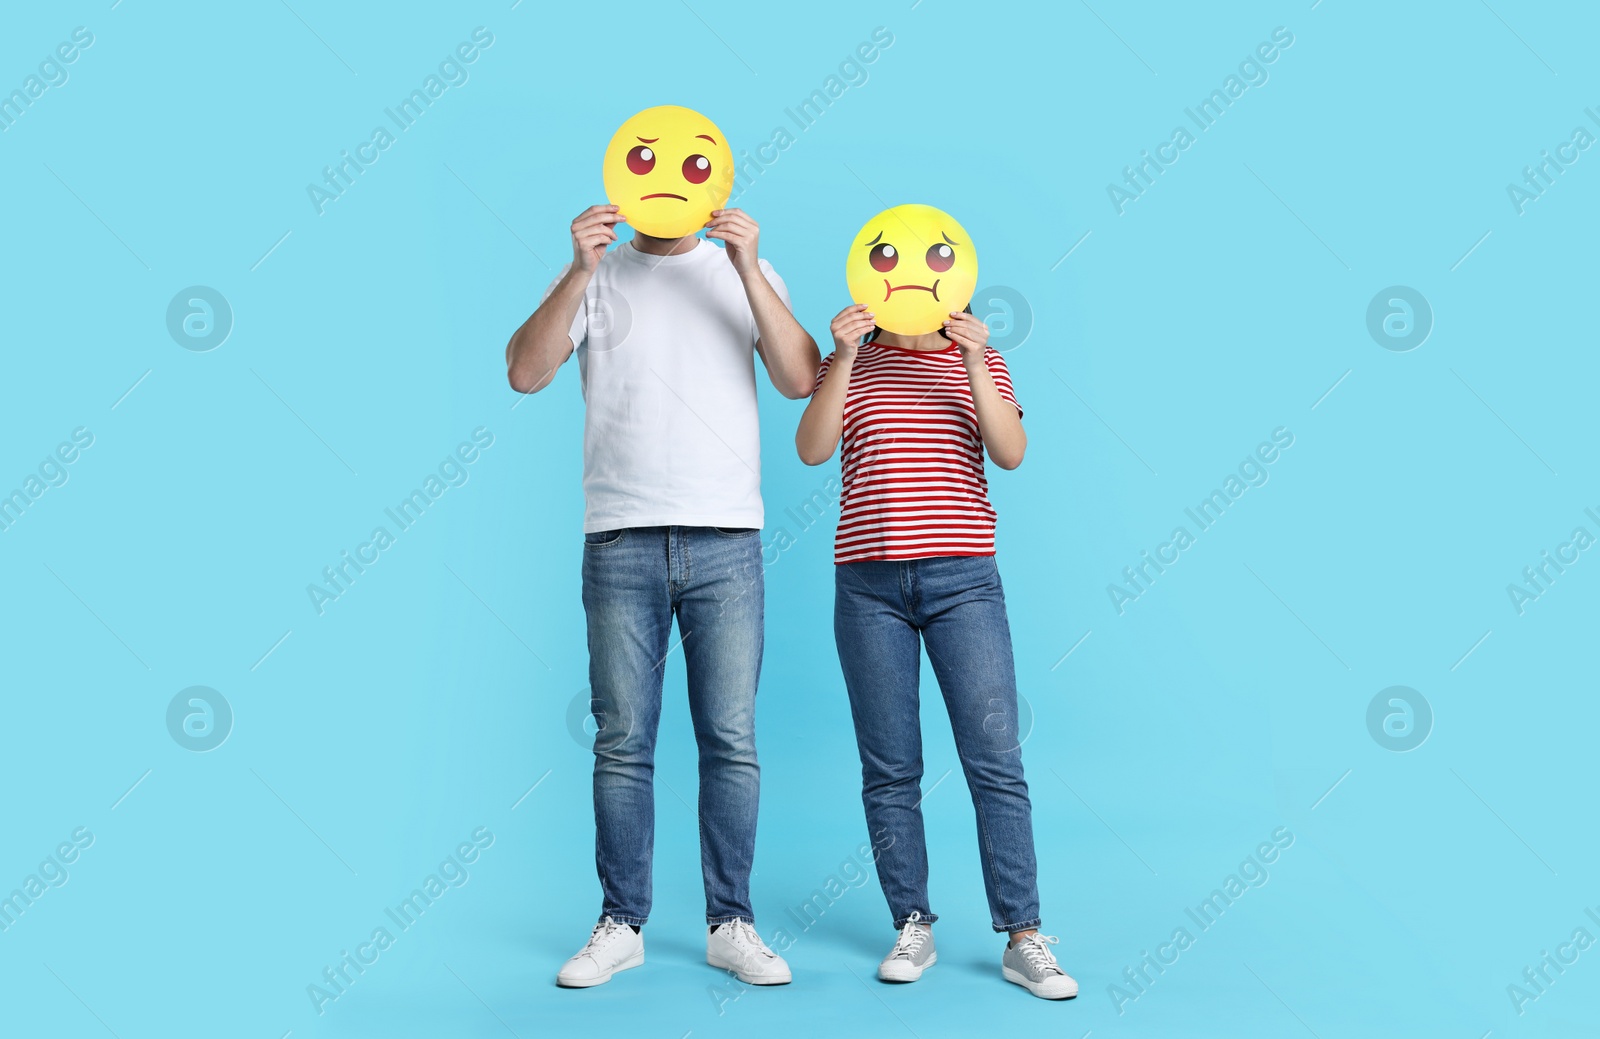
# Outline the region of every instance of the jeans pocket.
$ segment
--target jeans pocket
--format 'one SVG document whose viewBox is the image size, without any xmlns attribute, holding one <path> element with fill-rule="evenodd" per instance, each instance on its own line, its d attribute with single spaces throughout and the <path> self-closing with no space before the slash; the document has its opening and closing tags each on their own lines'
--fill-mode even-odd
<svg viewBox="0 0 1600 1039">
<path fill-rule="evenodd" d="M 625 529 L 618 529 L 614 530 L 584 533 L 585 548 L 598 548 L 609 547 L 622 541 L 625 534 Z"/>
<path fill-rule="evenodd" d="M 750 537 L 757 534 L 759 528 L 731 527 L 712 527 L 713 531 L 717 534 L 724 537 L 736 539 Z"/>
</svg>

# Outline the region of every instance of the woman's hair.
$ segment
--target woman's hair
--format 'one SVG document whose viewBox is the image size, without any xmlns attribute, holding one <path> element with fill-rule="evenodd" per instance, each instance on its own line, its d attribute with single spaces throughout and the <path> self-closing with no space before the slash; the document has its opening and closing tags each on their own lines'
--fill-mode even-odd
<svg viewBox="0 0 1600 1039">
<path fill-rule="evenodd" d="M 880 334 L 882 329 L 875 325 L 871 332 L 863 338 L 862 345 L 874 342 Z M 942 327 L 936 331 L 944 338 L 948 340 L 949 338 Z M 967 314 L 973 314 L 970 303 L 964 308 L 963 312 Z"/>
</svg>

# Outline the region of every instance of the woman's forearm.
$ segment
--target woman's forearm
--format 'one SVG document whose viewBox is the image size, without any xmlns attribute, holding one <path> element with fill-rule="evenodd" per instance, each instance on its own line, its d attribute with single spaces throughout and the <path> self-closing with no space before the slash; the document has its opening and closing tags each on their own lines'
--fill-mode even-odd
<svg viewBox="0 0 1600 1039">
<path fill-rule="evenodd" d="M 796 435 L 796 447 L 801 460 L 808 465 L 819 465 L 831 458 L 841 436 L 843 423 L 843 406 L 848 390 L 855 354 L 837 353 L 821 385 L 813 395 L 800 421 Z"/>
<path fill-rule="evenodd" d="M 1016 407 L 1001 395 L 986 364 L 980 358 L 966 363 L 981 437 L 990 459 L 1003 469 L 1012 470 L 1021 464 L 1026 449 L 1027 439 Z"/>
</svg>

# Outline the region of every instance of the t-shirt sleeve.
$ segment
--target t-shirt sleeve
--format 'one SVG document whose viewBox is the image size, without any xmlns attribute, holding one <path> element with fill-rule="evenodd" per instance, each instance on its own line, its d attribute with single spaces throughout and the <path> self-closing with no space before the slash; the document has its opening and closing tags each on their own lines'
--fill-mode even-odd
<svg viewBox="0 0 1600 1039">
<path fill-rule="evenodd" d="M 1020 418 L 1024 411 L 1016 398 L 1009 371 L 1001 354 L 992 348 L 985 350 L 985 362 L 1000 395 L 1017 409 Z"/>
<path fill-rule="evenodd" d="M 815 378 L 812 393 L 814 394 L 820 388 L 825 377 L 830 369 L 836 354 L 830 352 L 821 362 Z"/>
<path fill-rule="evenodd" d="M 774 290 L 786 308 L 792 312 L 792 305 L 786 284 L 767 260 L 759 258 L 758 265 L 763 275 Z M 752 312 L 750 323 L 750 338 L 753 345 L 759 338 L 759 332 Z"/>
<path fill-rule="evenodd" d="M 578 308 L 569 331 L 569 337 L 575 349 L 583 343 L 586 337 L 587 329 L 587 301 Z M 545 290 L 541 298 L 541 304 L 548 299 L 562 279 L 570 269 L 571 264 L 567 263 L 562 266 Z"/>
</svg>

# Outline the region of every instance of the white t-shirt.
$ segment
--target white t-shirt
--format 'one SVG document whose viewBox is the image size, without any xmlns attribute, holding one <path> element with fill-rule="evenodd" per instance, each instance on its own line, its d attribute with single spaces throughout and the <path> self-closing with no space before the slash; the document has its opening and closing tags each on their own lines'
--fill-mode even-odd
<svg viewBox="0 0 1600 1039">
<path fill-rule="evenodd" d="M 609 251 L 600 261 L 569 332 L 575 348 L 586 409 L 584 437 L 585 533 L 640 526 L 761 527 L 760 452 L 754 347 L 759 333 L 741 280 L 722 248 L 702 239 L 688 252 L 670 256 L 648 255 L 627 242 Z M 791 304 L 783 281 L 764 258 L 759 267 L 786 307 Z M 571 265 L 564 266 L 545 293 L 546 299 Z"/>
</svg>

